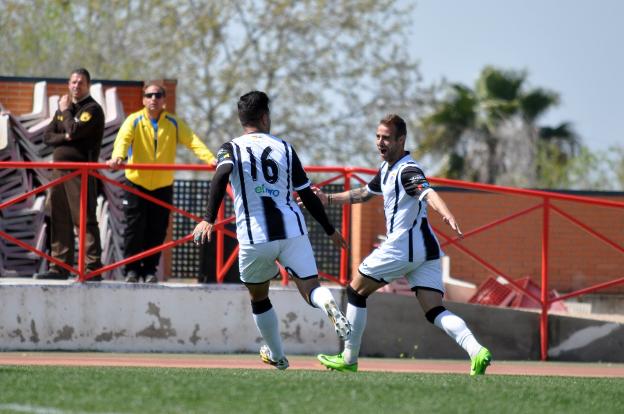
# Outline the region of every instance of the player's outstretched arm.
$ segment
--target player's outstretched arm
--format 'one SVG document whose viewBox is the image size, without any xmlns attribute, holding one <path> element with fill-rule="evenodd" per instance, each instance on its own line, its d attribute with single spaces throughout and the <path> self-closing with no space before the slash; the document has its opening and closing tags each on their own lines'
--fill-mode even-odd
<svg viewBox="0 0 624 414">
<path fill-rule="evenodd" d="M 328 218 L 324 207 L 320 199 L 310 187 L 306 187 L 298 192 L 300 201 L 310 213 L 315 220 L 321 225 L 326 233 L 332 240 L 332 241 L 337 248 L 347 248 L 347 243 L 342 236 L 331 223 Z"/>
<path fill-rule="evenodd" d="M 335 205 L 352 204 L 363 203 L 373 198 L 374 194 L 369 191 L 368 186 L 364 186 L 359 188 L 344 192 L 327 194 L 317 187 L 312 188 L 314 192 L 320 199 L 324 206 Z"/>
<path fill-rule="evenodd" d="M 425 198 L 429 206 L 430 206 L 441 216 L 443 221 L 449 225 L 456 233 L 461 240 L 463 238 L 463 234 L 454 216 L 450 211 L 448 207 L 442 198 L 432 189 L 430 189 L 425 196 Z"/>
</svg>

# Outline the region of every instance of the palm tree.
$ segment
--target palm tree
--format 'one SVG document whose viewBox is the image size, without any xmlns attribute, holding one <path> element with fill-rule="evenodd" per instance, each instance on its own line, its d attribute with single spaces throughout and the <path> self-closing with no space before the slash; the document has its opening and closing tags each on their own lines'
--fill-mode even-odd
<svg viewBox="0 0 624 414">
<path fill-rule="evenodd" d="M 483 69 L 473 89 L 458 83 L 449 85 L 448 93 L 441 101 L 434 103 L 434 110 L 421 121 L 422 138 L 418 150 L 419 154 L 443 155 L 445 162 L 441 173 L 447 177 L 496 184 L 533 186 L 540 171 L 537 161 L 539 152 L 548 147 L 539 144 L 546 142 L 555 147 L 563 157 L 553 162 L 564 162 L 578 151 L 579 141 L 567 122 L 553 128 L 537 126 L 537 120 L 550 108 L 558 104 L 558 94 L 541 88 L 536 88 L 525 91 L 527 74 L 523 71 L 503 70 L 488 66 Z"/>
</svg>

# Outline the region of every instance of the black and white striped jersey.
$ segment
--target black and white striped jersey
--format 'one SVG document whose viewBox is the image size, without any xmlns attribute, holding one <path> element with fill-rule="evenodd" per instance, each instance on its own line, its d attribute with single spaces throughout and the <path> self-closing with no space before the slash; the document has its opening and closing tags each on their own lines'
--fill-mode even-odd
<svg viewBox="0 0 624 414">
<path fill-rule="evenodd" d="M 302 212 L 292 196 L 292 192 L 301 190 L 311 185 L 298 157 L 292 146 L 280 138 L 264 133 L 251 133 L 236 138 L 222 145 L 217 155 L 218 167 L 230 163 L 234 165 L 229 179 L 235 196 L 234 203 L 236 216 L 238 241 L 242 244 L 253 244 L 291 238 L 307 234 L 307 229 Z"/>
<path fill-rule="evenodd" d="M 438 259 L 442 254 L 438 241 L 430 227 L 427 218 L 427 203 L 424 199 L 425 195 L 432 190 L 421 168 L 407 151 L 404 156 L 392 165 L 384 162 L 376 175 L 368 184 L 368 190 L 373 194 L 383 195 L 387 234 L 387 238 L 384 244 L 384 250 L 394 259 L 416 262 Z"/>
</svg>

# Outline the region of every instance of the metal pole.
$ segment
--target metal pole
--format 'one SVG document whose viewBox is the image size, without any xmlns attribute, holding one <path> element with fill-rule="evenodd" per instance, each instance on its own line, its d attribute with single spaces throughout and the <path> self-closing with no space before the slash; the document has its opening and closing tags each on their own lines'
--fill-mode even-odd
<svg viewBox="0 0 624 414">
<path fill-rule="evenodd" d="M 216 269 L 217 283 L 222 283 L 225 276 L 222 272 L 224 261 L 224 235 L 222 231 L 216 231 Z M 221 205 L 217 214 L 217 222 L 223 221 L 225 214 L 225 201 L 222 201 Z"/>
<path fill-rule="evenodd" d="M 344 239 L 350 242 L 350 228 L 351 204 L 347 203 L 343 205 L 341 229 Z M 349 262 L 348 249 L 341 249 L 340 264 L 340 284 L 345 285 L 348 283 L 348 268 Z M 344 191 L 350 191 L 351 172 L 346 172 L 345 176 Z"/>
<path fill-rule="evenodd" d="M 544 201 L 543 216 L 542 231 L 542 235 L 541 286 L 541 307 L 542 305 L 540 320 L 540 334 L 541 358 L 542 362 L 547 360 L 548 346 L 548 310 L 550 305 L 548 295 L 548 275 L 549 229 L 549 221 L 550 199 L 545 196 Z"/>
<path fill-rule="evenodd" d="M 80 212 L 79 235 L 78 267 L 79 273 L 79 281 L 83 283 L 85 274 L 85 238 L 86 230 L 87 208 L 88 182 L 88 168 L 83 166 L 80 170 L 81 187 L 80 198 Z"/>
</svg>

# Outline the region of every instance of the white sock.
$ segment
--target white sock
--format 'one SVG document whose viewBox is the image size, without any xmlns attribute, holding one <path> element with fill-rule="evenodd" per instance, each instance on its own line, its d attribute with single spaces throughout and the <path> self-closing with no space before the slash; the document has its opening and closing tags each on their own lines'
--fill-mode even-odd
<svg viewBox="0 0 624 414">
<path fill-rule="evenodd" d="M 273 360 L 277 361 L 285 356 L 283 350 L 279 329 L 279 325 L 276 313 L 273 307 L 262 314 L 253 314 L 254 321 L 260 333 L 271 351 L 271 355 Z"/>
<path fill-rule="evenodd" d="M 345 347 L 343 353 L 342 353 L 344 361 L 348 364 L 353 364 L 357 362 L 361 344 L 362 337 L 367 321 L 367 308 L 357 307 L 349 303 L 347 306 L 346 316 L 352 327 L 351 335 L 347 341 L 345 341 Z"/>
<path fill-rule="evenodd" d="M 329 289 L 323 286 L 319 286 L 312 291 L 310 296 L 310 300 L 313 305 L 320 309 L 328 317 L 327 311 L 324 305 L 335 300 Z"/>
<path fill-rule="evenodd" d="M 482 346 L 477 341 L 472 333 L 465 323 L 464 320 L 447 310 L 445 310 L 436 317 L 434 321 L 435 325 L 444 331 L 460 345 L 470 356 L 472 358 L 478 353 Z"/>
</svg>

